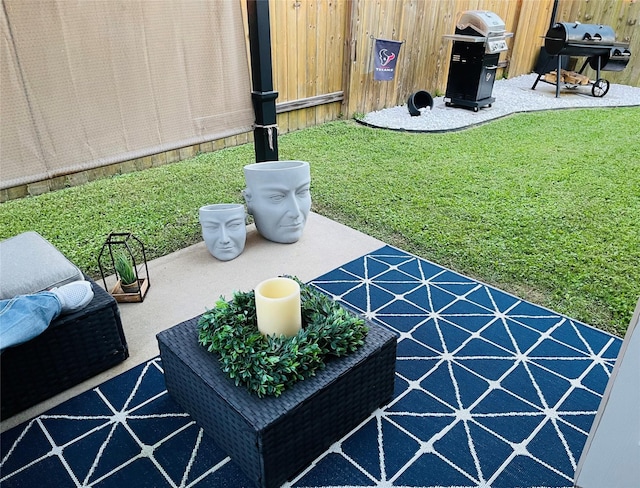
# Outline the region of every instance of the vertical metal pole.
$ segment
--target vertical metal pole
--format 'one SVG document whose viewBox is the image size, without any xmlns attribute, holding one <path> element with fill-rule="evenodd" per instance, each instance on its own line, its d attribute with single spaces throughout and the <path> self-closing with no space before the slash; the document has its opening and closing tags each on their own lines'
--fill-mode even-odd
<svg viewBox="0 0 640 488">
<path fill-rule="evenodd" d="M 558 7 L 558 0 L 554 0 L 550 21 L 549 28 L 552 28 L 556 22 L 556 19 Z"/>
<path fill-rule="evenodd" d="M 277 128 L 276 119 L 276 107 L 275 103 L 278 93 L 273 90 L 269 6 L 268 0 L 247 0 L 248 23 L 252 78 L 252 97 L 255 115 L 254 136 L 254 143 L 256 162 L 260 162 L 278 160 Z"/>
<path fill-rule="evenodd" d="M 558 62 L 557 61 L 556 82 L 556 98 L 559 98 L 560 88 L 562 65 L 562 55 L 558 54 L 557 56 Z"/>
</svg>

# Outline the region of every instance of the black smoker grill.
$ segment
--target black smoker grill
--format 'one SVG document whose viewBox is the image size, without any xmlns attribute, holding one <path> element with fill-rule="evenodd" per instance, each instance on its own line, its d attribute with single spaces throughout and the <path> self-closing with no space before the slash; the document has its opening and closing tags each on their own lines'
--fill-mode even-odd
<svg viewBox="0 0 640 488">
<path fill-rule="evenodd" d="M 588 57 L 577 74 L 581 76 L 588 63 L 596 72 L 596 80 L 592 82 L 588 80 L 592 85 L 592 95 L 596 97 L 602 97 L 609 91 L 609 81 L 600 78 L 600 71 L 621 71 L 628 64 L 630 56 L 628 45 L 615 42 L 615 34 L 611 26 L 592 24 L 576 23 L 556 23 L 550 27 L 545 36 L 545 51 L 550 55 L 547 64 L 555 58 L 557 62 L 555 77 L 555 81 L 551 82 L 546 79 L 541 80 L 556 85 L 556 97 L 559 97 L 559 89 L 562 77 L 562 56 L 584 56 Z M 546 70 L 543 67 L 532 87 L 534 89 Z M 573 80 L 586 77 L 580 76 L 566 77 Z M 567 85 L 575 84 L 570 81 Z"/>
<path fill-rule="evenodd" d="M 457 22 L 454 35 L 446 35 L 445 38 L 453 41 L 447 86 L 445 96 L 445 104 L 449 106 L 456 105 L 473 108 L 476 113 L 480 107 L 489 106 L 496 100 L 492 97 L 492 93 L 500 52 L 508 50 L 506 39 L 514 34 L 505 32 L 505 25 L 502 19 L 493 12 L 476 10 L 462 12 Z"/>
</svg>

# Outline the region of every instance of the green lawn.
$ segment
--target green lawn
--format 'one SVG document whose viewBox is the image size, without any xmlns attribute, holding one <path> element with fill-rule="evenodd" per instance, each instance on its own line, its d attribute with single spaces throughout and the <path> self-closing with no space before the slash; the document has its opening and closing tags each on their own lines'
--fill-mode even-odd
<svg viewBox="0 0 640 488">
<path fill-rule="evenodd" d="M 600 328 L 623 335 L 640 292 L 640 108 L 628 108 L 567 110 L 516 115 L 464 131 L 441 134 L 412 134 L 367 128 L 350 121 L 333 122 L 279 137 L 280 159 L 301 159 L 311 162 L 313 210 L 403 249 Z M 221 202 L 242 202 L 243 166 L 254 161 L 252 144 L 197 156 L 179 163 L 93 182 L 86 185 L 0 205 L 0 239 L 31 229 L 40 232 L 89 274 L 98 273 L 96 258 L 108 231 L 131 230 L 145 242 L 150 258 L 159 256 L 201 240 L 196 209 L 203 204 Z"/>
</svg>

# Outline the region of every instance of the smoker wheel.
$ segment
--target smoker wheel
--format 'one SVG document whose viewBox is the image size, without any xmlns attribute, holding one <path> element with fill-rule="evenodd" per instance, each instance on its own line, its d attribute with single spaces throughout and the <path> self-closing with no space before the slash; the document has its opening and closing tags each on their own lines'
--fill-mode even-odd
<svg viewBox="0 0 640 488">
<path fill-rule="evenodd" d="M 595 97 L 604 97 L 608 91 L 610 87 L 610 83 L 605 79 L 599 79 L 594 82 L 592 89 L 592 95 Z"/>
</svg>

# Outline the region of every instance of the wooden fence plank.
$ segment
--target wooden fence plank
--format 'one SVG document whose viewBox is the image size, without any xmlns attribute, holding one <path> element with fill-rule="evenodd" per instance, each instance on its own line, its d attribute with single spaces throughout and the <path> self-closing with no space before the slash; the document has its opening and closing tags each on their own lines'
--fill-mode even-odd
<svg viewBox="0 0 640 488">
<path fill-rule="evenodd" d="M 323 0 L 310 0 L 304 13 L 304 22 L 300 22 L 300 27 L 303 30 L 298 33 L 305 37 L 306 45 L 306 51 L 303 56 L 299 61 L 304 68 L 303 70 L 305 82 L 299 95 L 300 98 L 307 98 L 317 94 L 318 72 L 318 48 L 317 29 L 318 17 L 317 15 L 318 3 Z M 304 127 L 316 125 L 315 110 L 307 110 L 305 112 Z"/>
<path fill-rule="evenodd" d="M 342 76 L 345 63 L 348 59 L 347 54 L 348 40 L 347 33 L 350 9 L 346 0 L 342 0 L 341 5 L 347 5 L 347 9 L 342 7 L 335 1 L 329 1 L 329 11 L 330 25 L 332 34 L 329 40 L 329 48 L 327 51 L 327 60 L 330 83 L 328 91 L 344 91 L 346 79 Z M 343 98 L 343 102 L 331 104 L 326 106 L 327 112 L 323 122 L 341 117 L 344 111 L 345 103 Z"/>
<path fill-rule="evenodd" d="M 318 0 L 316 12 L 316 32 L 315 32 L 317 51 L 317 70 L 315 80 L 315 92 L 313 95 L 330 92 L 330 76 L 328 76 L 327 56 L 331 49 L 330 27 L 332 19 L 329 14 L 329 2 L 326 0 Z M 327 119 L 328 110 L 324 104 L 315 110 L 315 123 L 318 124 L 324 123 Z M 342 55 L 342 50 L 337 54 Z"/>
</svg>

